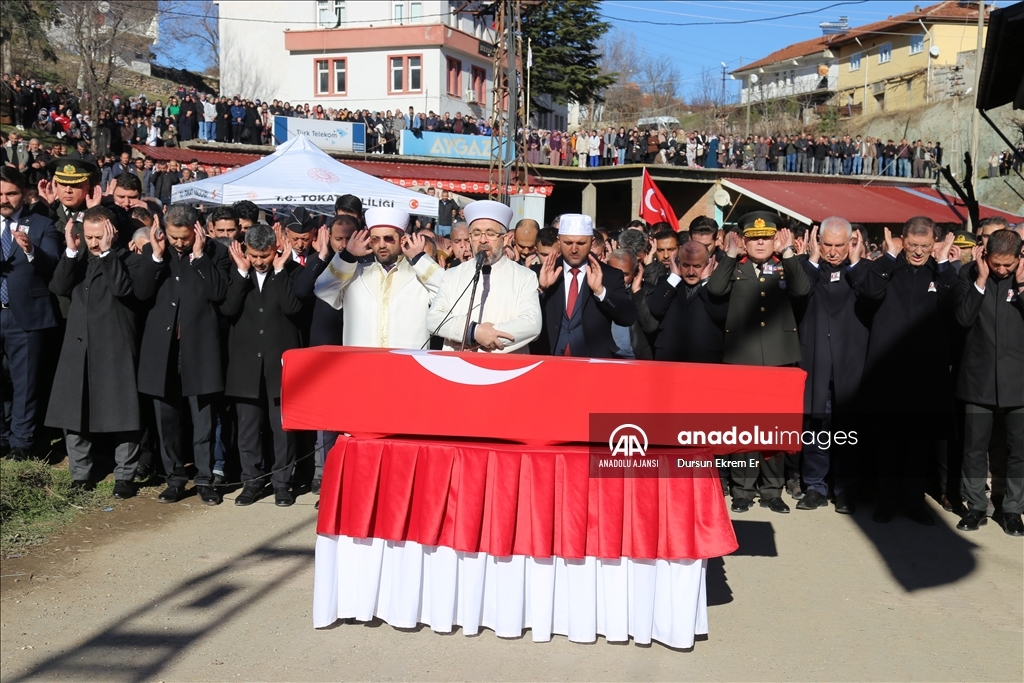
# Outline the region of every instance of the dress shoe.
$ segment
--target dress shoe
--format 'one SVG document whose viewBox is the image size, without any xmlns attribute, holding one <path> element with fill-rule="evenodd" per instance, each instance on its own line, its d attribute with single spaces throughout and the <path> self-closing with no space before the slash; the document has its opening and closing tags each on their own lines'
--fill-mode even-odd
<svg viewBox="0 0 1024 683">
<path fill-rule="evenodd" d="M 132 482 L 119 480 L 115 482 L 112 496 L 117 499 L 128 499 L 134 497 L 136 494 L 136 490 Z"/>
<path fill-rule="evenodd" d="M 1020 514 L 1008 513 L 1003 513 L 1003 530 L 1008 535 L 1019 537 L 1024 536 L 1024 523 Z"/>
<path fill-rule="evenodd" d="M 207 486 L 196 486 L 196 491 L 199 498 L 204 505 L 213 506 L 221 504 L 222 498 L 220 494 L 211 486 Z"/>
<path fill-rule="evenodd" d="M 220 473 L 214 473 L 213 478 L 213 485 L 216 487 L 222 487 L 228 485 L 228 480 L 224 474 Z"/>
<path fill-rule="evenodd" d="M 311 487 L 311 493 L 316 495 L 320 494 L 322 482 L 321 478 L 316 478 L 312 480 Z"/>
<path fill-rule="evenodd" d="M 72 490 L 78 492 L 86 492 L 91 491 L 95 489 L 95 483 L 85 480 L 73 480 L 71 486 Z"/>
<path fill-rule="evenodd" d="M 163 503 L 174 503 L 180 501 L 183 497 L 185 493 L 184 486 L 172 484 L 170 484 L 158 495 L 158 502 Z"/>
<path fill-rule="evenodd" d="M 286 489 L 275 490 L 275 505 L 278 507 L 288 507 L 294 504 L 295 499 L 292 493 Z"/>
<path fill-rule="evenodd" d="M 738 497 L 733 499 L 731 509 L 734 512 L 743 513 L 749 510 L 753 501 L 746 498 Z"/>
<path fill-rule="evenodd" d="M 822 507 L 827 507 L 829 503 L 827 497 L 812 489 L 807 491 L 804 495 L 798 502 L 796 506 L 797 510 L 813 510 Z"/>
<path fill-rule="evenodd" d="M 767 498 L 769 499 L 761 498 L 759 503 L 761 507 L 765 507 L 773 512 L 780 513 L 790 513 L 790 508 L 782 499 L 780 495 L 779 497 Z"/>
<path fill-rule="evenodd" d="M 984 510 L 971 510 L 966 513 L 956 527 L 957 529 L 963 531 L 976 531 L 981 526 L 987 524 L 987 518 Z"/>
<path fill-rule="evenodd" d="M 887 523 L 891 521 L 895 514 L 895 506 L 884 504 L 877 506 L 872 516 L 873 521 L 877 523 Z"/>
<path fill-rule="evenodd" d="M 841 494 L 836 494 L 834 503 L 835 505 L 835 511 L 840 514 L 845 514 L 850 515 L 855 513 L 855 505 L 852 499 L 847 496 L 847 494 L 843 493 Z"/>
<path fill-rule="evenodd" d="M 12 447 L 9 454 L 9 459 L 15 461 L 26 461 L 31 459 L 31 455 L 29 450 L 21 447 Z"/>
<path fill-rule="evenodd" d="M 921 525 L 930 526 L 935 526 L 935 519 L 925 505 L 923 504 L 906 507 L 904 511 L 905 516 Z"/>
<path fill-rule="evenodd" d="M 147 464 L 143 465 L 139 465 L 136 470 L 133 480 L 141 482 L 148 480 L 149 478 L 153 476 L 154 472 L 151 466 Z"/>
<path fill-rule="evenodd" d="M 785 487 L 790 496 L 796 500 L 800 500 L 806 495 L 802 487 L 799 478 L 792 478 L 787 481 Z"/>
<path fill-rule="evenodd" d="M 258 498 L 262 490 L 262 485 L 246 484 L 236 498 L 234 502 L 235 506 L 248 506 L 253 504 Z"/>
</svg>

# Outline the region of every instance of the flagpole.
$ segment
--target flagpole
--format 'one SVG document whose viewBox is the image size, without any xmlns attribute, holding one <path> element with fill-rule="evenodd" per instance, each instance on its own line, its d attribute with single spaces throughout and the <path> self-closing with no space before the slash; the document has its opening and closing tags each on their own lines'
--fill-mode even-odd
<svg viewBox="0 0 1024 683">
<path fill-rule="evenodd" d="M 528 37 L 528 49 L 527 72 L 527 83 L 525 109 L 526 127 L 529 128 L 531 124 L 530 121 L 530 76 L 532 69 L 532 39 Z"/>
</svg>

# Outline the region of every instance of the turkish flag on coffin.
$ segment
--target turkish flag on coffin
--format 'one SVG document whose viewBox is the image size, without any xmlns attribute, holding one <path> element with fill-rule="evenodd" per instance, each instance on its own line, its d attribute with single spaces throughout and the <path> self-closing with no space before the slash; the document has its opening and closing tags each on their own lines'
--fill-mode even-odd
<svg viewBox="0 0 1024 683">
<path fill-rule="evenodd" d="M 642 179 L 642 188 L 643 198 L 640 213 L 640 218 L 649 224 L 661 222 L 668 222 L 674 230 L 678 231 L 679 227 L 677 218 L 669 202 L 655 184 L 648 171 L 644 168 Z"/>
</svg>

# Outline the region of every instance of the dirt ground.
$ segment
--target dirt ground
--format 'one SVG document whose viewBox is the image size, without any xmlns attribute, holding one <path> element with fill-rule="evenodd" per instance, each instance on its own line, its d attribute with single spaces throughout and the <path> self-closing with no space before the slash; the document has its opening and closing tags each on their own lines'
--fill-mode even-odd
<svg viewBox="0 0 1024 683">
<path fill-rule="evenodd" d="M 579 645 L 557 635 L 551 643 L 499 639 L 489 630 L 475 637 L 436 634 L 425 628 L 399 631 L 385 624 L 342 624 L 316 631 L 311 625 L 315 499 L 306 494 L 293 508 L 277 509 L 268 498 L 249 508 L 205 508 L 191 498 L 173 506 L 158 505 L 151 496 L 87 518 L 74 530 L 21 558 L 3 560 L 0 599 L 0 678 L 6 683 L 33 680 L 146 681 L 525 680 L 705 680 L 1024 681 L 1024 544 L 991 523 L 972 535 L 953 530 L 956 518 L 937 509 L 939 525 L 927 529 L 900 517 L 886 527 L 871 523 L 869 508 L 851 518 L 835 514 L 832 508 L 779 515 L 760 508 L 733 517 L 741 546 L 737 554 L 709 563 L 709 636 L 689 651 L 606 643 Z"/>
</svg>

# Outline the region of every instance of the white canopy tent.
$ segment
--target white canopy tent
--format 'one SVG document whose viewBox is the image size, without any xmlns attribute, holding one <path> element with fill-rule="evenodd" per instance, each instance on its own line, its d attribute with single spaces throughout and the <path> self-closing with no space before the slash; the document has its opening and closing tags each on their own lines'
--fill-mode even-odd
<svg viewBox="0 0 1024 683">
<path fill-rule="evenodd" d="M 273 154 L 223 174 L 191 183 L 175 185 L 172 189 L 172 202 L 198 203 L 219 205 L 248 200 L 261 207 L 284 206 L 294 207 L 303 206 L 332 213 L 335 200 L 341 195 L 352 194 L 361 198 L 364 207 L 393 207 L 421 216 L 438 216 L 438 200 L 434 197 L 403 188 L 352 168 L 333 158 L 315 146 L 302 134 L 279 146 Z"/>
</svg>

